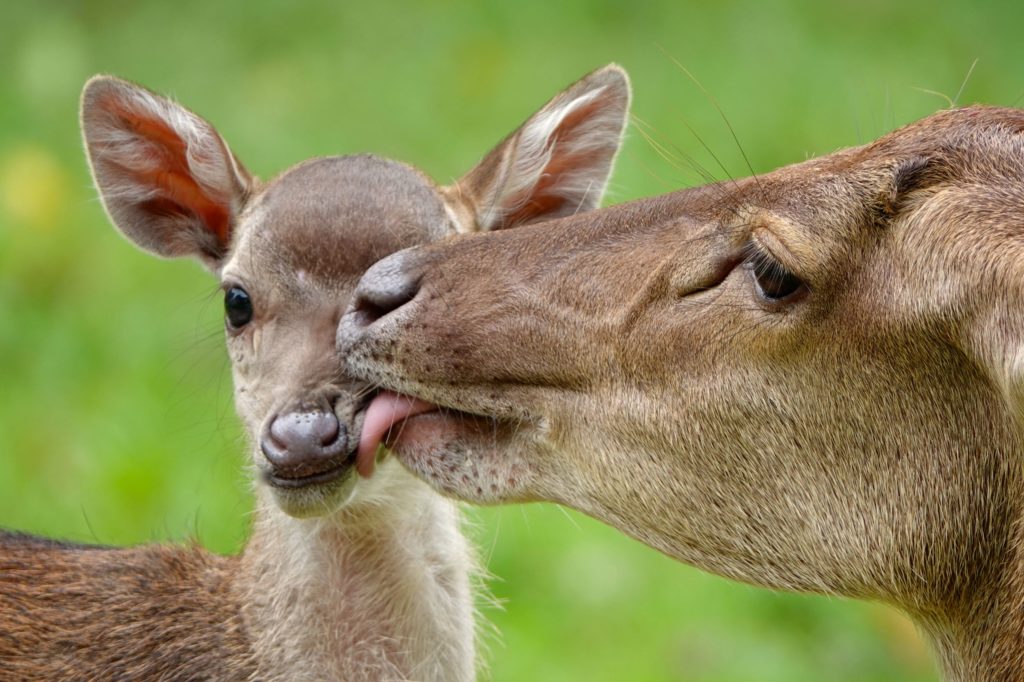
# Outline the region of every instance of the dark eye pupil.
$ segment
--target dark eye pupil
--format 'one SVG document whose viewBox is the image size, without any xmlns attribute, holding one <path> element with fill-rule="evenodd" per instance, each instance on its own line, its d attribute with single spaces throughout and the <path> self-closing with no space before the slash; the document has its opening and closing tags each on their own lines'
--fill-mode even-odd
<svg viewBox="0 0 1024 682">
<path fill-rule="evenodd" d="M 751 265 L 758 290 L 763 297 L 770 300 L 777 300 L 785 298 L 797 292 L 803 285 L 803 281 L 772 258 L 759 253 L 752 258 Z"/>
<path fill-rule="evenodd" d="M 251 321 L 253 314 L 253 310 L 251 300 L 248 294 L 242 289 L 238 287 L 231 287 L 225 294 L 225 310 L 228 321 L 231 326 L 236 329 L 242 327 Z"/>
</svg>

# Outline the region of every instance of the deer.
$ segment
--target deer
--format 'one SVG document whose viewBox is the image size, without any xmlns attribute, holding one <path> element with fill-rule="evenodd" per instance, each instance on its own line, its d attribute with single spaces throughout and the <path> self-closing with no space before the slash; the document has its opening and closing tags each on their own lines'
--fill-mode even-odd
<svg viewBox="0 0 1024 682">
<path fill-rule="evenodd" d="M 477 673 L 474 592 L 477 560 L 460 526 L 459 509 L 391 459 L 357 463 L 358 442 L 374 392 L 368 383 L 348 378 L 335 346 L 337 324 L 363 271 L 391 252 L 460 232 L 498 229 L 592 209 L 600 202 L 623 136 L 631 91 L 625 71 L 614 64 L 586 76 L 553 98 L 456 182 L 443 187 L 412 166 L 368 154 L 307 159 L 265 183 L 249 173 L 209 122 L 169 99 L 116 77 L 97 76 L 84 85 L 80 122 L 93 178 L 112 224 L 138 248 L 161 257 L 192 257 L 216 277 L 224 297 L 226 343 L 232 366 L 235 405 L 247 437 L 256 502 L 250 538 L 240 555 L 220 556 L 193 545 L 152 544 L 125 548 L 82 545 L 10 532 L 0 533 L 0 663 L 10 679 L 471 680 Z"/>
<path fill-rule="evenodd" d="M 581 511 L 680 561 L 755 586 L 879 601 L 907 612 L 929 638 L 946 680 L 1024 680 L 1024 232 L 1024 110 L 976 105 L 937 112 L 871 142 L 735 181 L 715 182 L 504 232 L 465 236 L 392 254 L 364 273 L 337 333 L 349 373 L 382 389 L 370 405 L 357 456 L 370 458 L 382 444 L 412 472 L 446 495 L 480 504 L 549 500 Z"/>
</svg>

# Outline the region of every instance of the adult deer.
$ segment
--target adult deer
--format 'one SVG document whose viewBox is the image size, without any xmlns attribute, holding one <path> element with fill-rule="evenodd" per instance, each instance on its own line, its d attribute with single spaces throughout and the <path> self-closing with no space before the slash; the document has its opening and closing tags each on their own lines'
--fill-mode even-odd
<svg viewBox="0 0 1024 682">
<path fill-rule="evenodd" d="M 600 200 L 621 139 L 630 95 L 624 71 L 613 66 L 590 74 L 553 99 L 452 187 L 439 187 L 410 166 L 371 156 L 330 157 L 306 161 L 264 184 L 249 174 L 209 123 L 169 100 L 121 80 L 99 76 L 85 85 L 81 123 L 94 178 L 112 222 L 135 244 L 160 256 L 193 256 L 215 273 L 225 294 L 227 344 L 233 367 L 236 405 L 251 443 L 257 502 L 251 539 L 240 557 L 215 556 L 195 547 L 155 545 L 118 549 L 72 545 L 16 534 L 0 534 L 0 662 L 11 679 L 469 680 L 475 672 L 471 550 L 460 532 L 457 508 L 389 460 L 368 481 L 355 474 L 356 447 L 371 393 L 367 383 L 344 378 L 335 349 L 335 328 L 359 277 L 373 262 L 397 250 L 457 232 L 494 229 L 594 208 Z"/>
<path fill-rule="evenodd" d="M 719 574 L 763 586 L 879 600 L 906 610 L 930 636 L 949 680 L 1024 680 L 1024 168 L 1024 110 L 974 107 L 940 112 L 868 144 L 743 180 L 694 188 L 505 233 L 469 237 L 392 255 L 366 273 L 338 333 L 352 373 L 412 397 L 383 393 L 371 404 L 359 456 L 369 457 L 383 437 L 406 466 L 442 492 L 478 503 L 552 500 L 581 510 L 678 559 Z"/>
</svg>

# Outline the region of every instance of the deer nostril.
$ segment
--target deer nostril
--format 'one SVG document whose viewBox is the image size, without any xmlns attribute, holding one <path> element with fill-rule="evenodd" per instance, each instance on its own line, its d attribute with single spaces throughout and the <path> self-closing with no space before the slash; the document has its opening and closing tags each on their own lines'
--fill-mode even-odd
<svg viewBox="0 0 1024 682">
<path fill-rule="evenodd" d="M 334 413 L 316 410 L 308 412 L 292 412 L 276 416 L 270 421 L 260 441 L 261 450 L 272 466 L 280 472 L 290 472 L 299 475 L 322 468 L 347 453 L 347 431 L 340 423 Z"/>
<path fill-rule="evenodd" d="M 408 267 L 408 252 L 404 251 L 392 255 L 378 262 L 364 274 L 356 290 L 353 306 L 353 310 L 362 326 L 367 326 L 400 308 L 415 298 L 420 288 L 420 275 Z"/>
<path fill-rule="evenodd" d="M 318 430 L 319 436 L 319 442 L 321 446 L 329 446 L 338 440 L 339 432 L 339 422 L 335 416 L 332 414 L 329 416 L 333 419 L 326 420 Z"/>
</svg>

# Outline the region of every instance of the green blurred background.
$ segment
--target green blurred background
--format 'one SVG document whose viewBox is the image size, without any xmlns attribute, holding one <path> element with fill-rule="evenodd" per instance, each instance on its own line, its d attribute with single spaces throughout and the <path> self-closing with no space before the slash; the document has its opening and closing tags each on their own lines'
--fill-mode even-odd
<svg viewBox="0 0 1024 682">
<path fill-rule="evenodd" d="M 158 262 L 134 250 L 109 227 L 92 190 L 79 144 L 76 111 L 79 87 L 94 72 L 113 72 L 175 96 L 214 122 L 250 169 L 266 177 L 308 156 L 371 151 L 415 163 L 442 182 L 455 178 L 532 111 L 581 74 L 613 60 L 633 74 L 636 114 L 656 144 L 632 127 L 608 197 L 615 203 L 702 181 L 688 158 L 719 176 L 747 174 L 747 164 L 708 96 L 672 63 L 677 60 L 693 72 L 720 103 L 756 172 L 864 141 L 958 100 L 1014 105 L 1024 92 L 1019 36 L 1024 4 L 849 1 L 828 3 L 562 2 L 527 0 L 460 5 L 453 2 L 69 2 L 4 2 L 0 38 L 0 525 L 71 539 L 120 544 L 197 537 L 213 551 L 234 552 L 245 539 L 250 501 L 221 330 L 221 309 L 212 279 L 192 262 Z M 904 618 L 883 607 L 818 597 L 775 594 L 715 578 L 678 564 L 574 513 L 540 505 L 468 511 L 501 607 L 483 610 L 500 635 L 488 635 L 493 680 L 935 680 L 927 649 Z"/>
</svg>

